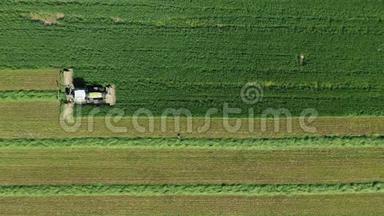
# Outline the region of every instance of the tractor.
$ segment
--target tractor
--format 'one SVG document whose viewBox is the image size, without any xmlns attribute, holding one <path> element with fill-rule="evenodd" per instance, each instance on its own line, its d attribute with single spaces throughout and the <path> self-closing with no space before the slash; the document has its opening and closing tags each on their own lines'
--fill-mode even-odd
<svg viewBox="0 0 384 216">
<path fill-rule="evenodd" d="M 74 113 L 75 105 L 105 105 L 114 106 L 116 103 L 116 95 L 115 86 L 111 85 L 89 84 L 84 81 L 78 82 L 79 79 L 74 77 L 73 69 L 65 69 L 60 72 L 58 83 L 58 98 L 62 104 L 61 109 L 61 119 L 67 122 L 74 122 Z"/>
<path fill-rule="evenodd" d="M 62 83 L 65 95 L 65 103 L 72 103 L 80 105 L 101 105 L 105 104 L 113 107 L 116 103 L 115 86 L 113 85 L 105 85 L 105 86 L 98 84 L 94 84 L 90 85 L 90 84 L 77 85 L 76 82 L 74 84 L 74 76 L 73 69 L 65 69 L 61 71 Z"/>
</svg>

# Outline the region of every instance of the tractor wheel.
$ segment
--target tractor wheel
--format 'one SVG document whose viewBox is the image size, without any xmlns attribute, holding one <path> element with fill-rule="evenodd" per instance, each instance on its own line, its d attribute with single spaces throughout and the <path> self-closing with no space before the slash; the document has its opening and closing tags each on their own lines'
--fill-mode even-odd
<svg viewBox="0 0 384 216">
<path fill-rule="evenodd" d="M 63 72 L 63 83 L 65 87 L 73 87 L 73 70 L 71 69 L 65 69 Z"/>
<path fill-rule="evenodd" d="M 112 86 L 107 87 L 107 92 L 105 100 L 107 105 L 114 106 L 116 103 L 116 89 L 115 85 L 110 85 Z"/>
</svg>

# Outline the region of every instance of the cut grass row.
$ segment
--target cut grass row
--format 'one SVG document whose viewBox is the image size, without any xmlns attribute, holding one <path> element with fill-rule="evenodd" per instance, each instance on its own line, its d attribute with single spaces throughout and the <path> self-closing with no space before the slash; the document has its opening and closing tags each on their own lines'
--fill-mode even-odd
<svg viewBox="0 0 384 216">
<path fill-rule="evenodd" d="M 2 148 L 0 152 L 0 185 L 73 184 L 197 184 L 293 184 L 338 183 L 380 181 L 384 180 L 384 171 L 380 165 L 384 163 L 384 148 L 351 148 L 287 150 L 258 150 L 246 149 L 242 150 L 228 149 L 180 149 L 168 148 L 164 149 L 152 148 L 78 148 L 43 148 Z"/>
<path fill-rule="evenodd" d="M 198 216 L 219 215 L 227 216 L 238 215 L 282 215 L 286 216 L 290 215 L 301 215 L 310 216 L 314 215 L 323 216 L 359 216 L 363 215 L 370 216 L 384 215 L 384 206 L 379 204 L 384 202 L 384 196 L 380 193 L 368 194 L 315 195 L 308 196 L 304 195 L 263 197 L 237 196 L 148 196 L 143 197 L 139 196 L 60 196 L 38 197 L 0 197 L 0 212 L 6 215 L 15 215 L 48 216 L 55 215 L 59 216 L 70 215 L 84 215 L 88 216 L 101 215 L 121 216 L 126 215 L 146 215 L 150 216 L 155 215 L 194 215 Z"/>
<path fill-rule="evenodd" d="M 145 117 L 141 117 L 136 120 L 131 117 L 115 118 L 93 117 L 82 117 L 77 119 L 80 125 L 73 127 L 63 127 L 63 122 L 59 120 L 60 107 L 58 102 L 39 101 L 41 102 L 28 101 L 16 102 L 17 101 L 10 101 L 6 102 L 0 102 L 0 110 L 1 128 L 0 137 L 5 138 L 56 138 L 81 137 L 176 137 L 178 133 L 184 138 L 265 138 L 288 137 L 321 136 L 346 136 L 379 135 L 384 133 L 384 117 L 365 116 L 357 117 L 350 116 L 340 117 L 321 117 L 317 118 L 310 123 L 305 124 L 316 131 L 308 131 L 304 129 L 300 123 L 300 118 L 294 117 L 292 119 L 282 116 L 277 123 L 271 118 L 268 119 L 258 118 L 252 120 L 231 118 L 227 119 L 219 118 L 211 118 L 209 121 L 203 118 L 192 118 L 190 125 L 188 122 L 188 118 L 180 117 L 180 120 L 171 117 L 164 120 L 158 117 L 153 117 L 153 131 L 149 125 L 149 119 Z M 238 130 L 233 130 L 232 126 L 236 125 L 238 121 L 241 124 Z M 292 122 L 291 130 L 289 130 L 287 122 Z M 180 128 L 175 124 L 179 122 Z M 254 128 L 248 125 L 251 123 Z M 191 127 L 188 131 L 188 124 Z"/>
<path fill-rule="evenodd" d="M 34 90 L 30 90 L 28 91 L 0 91 L 0 99 L 2 102 L 17 101 L 30 101 L 34 102 L 39 101 L 54 101 L 58 100 L 57 97 L 57 92 L 53 91 L 44 91 Z"/>
<path fill-rule="evenodd" d="M 299 149 L 356 148 L 380 148 L 384 147 L 384 139 L 382 136 L 376 137 L 365 137 L 314 137 L 292 138 L 284 138 L 276 139 L 272 138 L 266 139 L 199 139 L 189 138 L 185 139 L 169 138 L 139 138 L 117 137 L 95 137 L 52 139 L 0 139 L 0 149 L 45 149 L 70 148 L 74 149 L 79 148 L 125 149 L 127 148 L 152 149 L 191 149 L 236 150 L 286 150 L 290 149 L 294 150 Z"/>
<path fill-rule="evenodd" d="M 369 183 L 327 184 L 286 184 L 276 185 L 269 184 L 263 185 L 245 184 L 227 185 L 223 184 L 217 185 L 206 185 L 202 184 L 188 185 L 147 185 L 143 184 L 135 185 L 105 185 L 101 184 L 93 185 L 34 185 L 28 186 L 24 185 L 12 186 L 0 186 L 0 197 L 29 196 L 53 196 L 76 195 L 82 196 L 87 195 L 97 196 L 114 195 L 154 196 L 171 195 L 202 195 L 225 196 L 231 195 L 264 196 L 289 195 L 306 195 L 329 194 L 350 194 L 373 193 L 384 193 L 383 182 L 367 182 Z"/>
</svg>

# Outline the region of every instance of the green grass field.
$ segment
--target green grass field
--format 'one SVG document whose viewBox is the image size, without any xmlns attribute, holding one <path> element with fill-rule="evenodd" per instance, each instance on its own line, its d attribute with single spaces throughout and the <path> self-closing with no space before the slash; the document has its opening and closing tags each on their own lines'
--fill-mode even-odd
<svg viewBox="0 0 384 216">
<path fill-rule="evenodd" d="M 121 0 L 107 2 L 90 0 L 80 1 L 7 1 L 0 2 L 2 12 L 0 26 L 2 33 L 1 39 L 0 68 L 21 68 L 74 67 L 76 75 L 92 82 L 116 83 L 118 90 L 118 107 L 124 109 L 127 115 L 142 107 L 150 109 L 154 114 L 161 114 L 165 108 L 188 108 L 195 116 L 202 116 L 211 107 L 222 110 L 223 102 L 245 110 L 239 115 L 245 116 L 250 105 L 244 104 L 239 95 L 242 86 L 249 82 L 259 81 L 264 89 L 264 100 L 253 106 L 257 115 L 268 107 L 289 109 L 292 114 L 297 115 L 305 108 L 316 108 L 321 115 L 336 115 L 381 114 L 384 103 L 381 73 L 383 69 L 384 45 L 382 40 L 384 25 L 381 1 L 375 0 L 370 2 L 356 1 L 352 4 L 345 0 L 335 2 L 330 0 L 305 2 L 300 0 L 270 2 L 263 0 L 245 0 L 241 1 L 217 0 L 209 2 L 203 1 L 125 1 Z M 52 26 L 44 26 L 42 21 L 58 14 L 65 16 Z M 297 55 L 304 53 L 308 61 L 303 67 L 297 64 Z"/>
<path fill-rule="evenodd" d="M 380 0 L 361 1 L 303 0 L 211 0 L 176 1 L 164 0 L 4 0 L 0 5 L 0 215 L 284 215 L 383 215 L 384 175 L 382 167 L 384 160 L 384 88 L 382 75 L 384 67 L 384 3 Z M 108 107 L 83 107 L 75 119 L 82 123 L 75 131 L 64 130 L 60 114 L 63 109 L 58 98 L 58 71 L 68 67 L 74 68 L 75 76 L 91 83 L 116 84 L 118 114 L 112 120 L 104 117 L 115 109 Z M 247 83 L 256 83 L 261 100 L 254 104 L 246 103 L 242 92 Z M 189 110 L 194 118 L 168 118 L 163 122 L 160 116 L 168 108 Z M 310 122 L 313 132 L 303 129 L 300 116 L 306 108 L 317 110 L 319 117 Z M 141 107 L 153 114 L 153 129 L 147 124 L 152 120 L 143 116 L 137 119 L 131 116 Z M 284 110 L 288 117 L 270 118 L 262 115 L 271 108 Z M 242 110 L 223 119 L 224 105 Z M 205 116 L 210 107 L 218 109 L 207 128 Z M 242 124 L 236 131 L 229 132 L 227 125 Z M 114 127 L 127 129 L 122 131 L 111 130 L 111 123 Z M 251 107 L 254 115 L 246 118 Z"/>
</svg>

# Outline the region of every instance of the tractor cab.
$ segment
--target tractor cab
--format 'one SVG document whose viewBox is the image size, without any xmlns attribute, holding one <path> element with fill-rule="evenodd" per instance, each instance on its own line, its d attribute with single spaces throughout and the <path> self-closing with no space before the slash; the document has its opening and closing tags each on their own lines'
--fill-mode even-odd
<svg viewBox="0 0 384 216">
<path fill-rule="evenodd" d="M 87 96 L 87 94 L 85 90 L 83 89 L 76 89 L 73 91 L 73 95 L 70 96 L 74 98 L 73 99 L 74 103 L 79 104 L 86 104 Z"/>
</svg>

